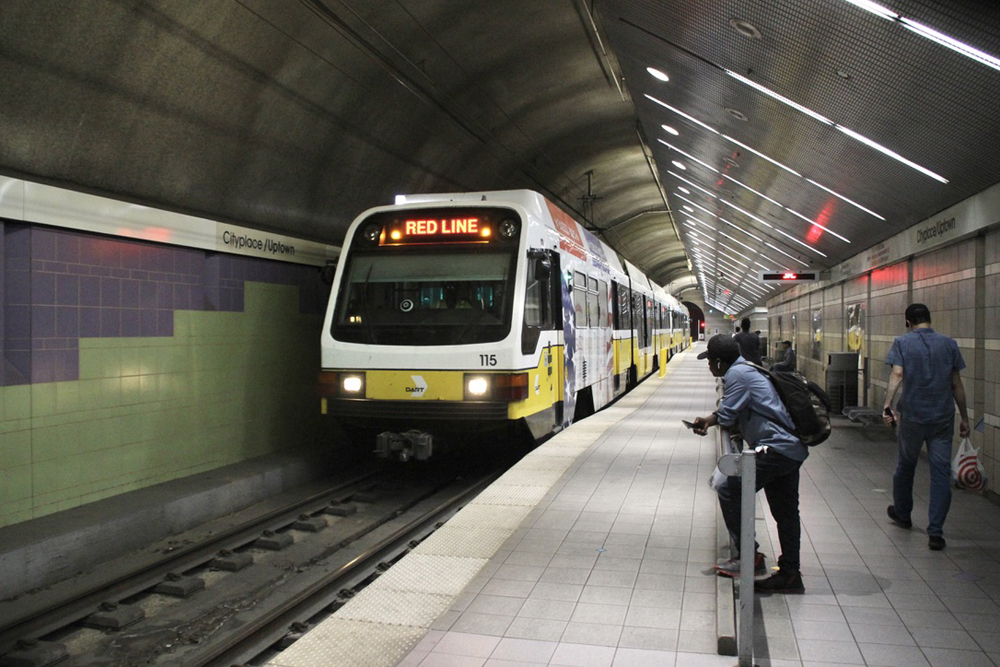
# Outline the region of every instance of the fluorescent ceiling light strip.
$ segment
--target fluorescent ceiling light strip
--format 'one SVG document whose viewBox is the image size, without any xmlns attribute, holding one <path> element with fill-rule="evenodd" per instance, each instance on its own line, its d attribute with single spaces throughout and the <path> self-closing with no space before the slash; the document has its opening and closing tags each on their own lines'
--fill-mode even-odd
<svg viewBox="0 0 1000 667">
<path fill-rule="evenodd" d="M 708 214 L 713 217 L 718 218 L 718 216 L 702 206 L 680 195 L 676 195 L 678 199 L 686 202 Z"/>
<path fill-rule="evenodd" d="M 858 7 L 887 19 L 894 20 L 899 18 L 899 16 L 887 8 L 884 7 L 868 0 L 845 0 L 848 2 Z"/>
<path fill-rule="evenodd" d="M 737 230 L 753 239 L 759 243 L 763 243 L 763 239 L 750 232 L 736 224 L 727 220 L 723 218 L 718 218 L 723 222 L 732 228 Z"/>
<path fill-rule="evenodd" d="M 1000 71 L 1000 59 L 959 41 L 922 24 L 900 16 L 899 21 L 908 29 L 947 48 L 981 63 L 995 70 Z"/>
<path fill-rule="evenodd" d="M 703 122 L 648 94 L 645 94 L 645 97 L 654 102 L 692 122 L 706 129 L 715 134 L 719 134 L 721 133 Z"/>
<path fill-rule="evenodd" d="M 784 208 L 784 206 L 775 200 L 769 197 L 749 186 L 723 173 L 722 176 L 743 188 L 751 192 L 777 206 L 780 208 Z"/>
<path fill-rule="evenodd" d="M 781 229 L 769 223 L 757 216 L 749 212 L 734 204 L 723 199 L 719 199 L 720 202 L 737 210 L 782 235 L 794 242 L 823 257 L 827 257 L 827 255 L 792 235 L 787 233 Z"/>
<path fill-rule="evenodd" d="M 723 236 L 744 247 L 753 252 L 756 250 L 747 244 L 742 242 L 726 233 L 721 230 L 718 230 L 718 233 Z"/>
<path fill-rule="evenodd" d="M 728 69 L 723 69 L 727 74 L 749 86 L 813 118 L 825 124 L 832 126 L 836 125 L 833 121 L 818 113 L 791 100 L 751 80 Z"/>
<path fill-rule="evenodd" d="M 824 186 L 812 179 L 806 178 L 807 181 L 825 191 L 837 197 L 863 211 L 879 219 L 885 221 L 884 217 L 876 213 L 854 201 Z"/>
<path fill-rule="evenodd" d="M 747 256 L 731 247 L 726 247 L 726 251 L 727 251 L 747 260 L 747 262 L 752 262 L 753 260 L 752 258 Z M 745 266 L 749 267 L 749 263 Z"/>
<path fill-rule="evenodd" d="M 765 245 L 778 252 L 788 257 L 803 266 L 808 267 L 808 264 L 805 263 L 786 252 L 769 242 L 766 242 Z"/>
<path fill-rule="evenodd" d="M 749 86 L 825 124 L 832 126 L 864 144 L 930 177 L 943 183 L 948 183 L 948 180 L 932 171 L 921 166 L 907 159 L 870 139 L 836 123 L 822 115 L 794 102 L 759 84 L 730 70 L 724 69 L 726 73 Z"/>
<path fill-rule="evenodd" d="M 776 232 L 784 236 L 793 242 L 798 244 L 815 253 L 825 258 L 828 256 L 826 254 L 813 247 L 779 228 L 775 228 Z"/>
<path fill-rule="evenodd" d="M 783 207 L 789 212 L 805 221 L 811 225 L 822 229 L 826 232 L 847 243 L 851 243 L 851 241 L 825 226 L 820 223 L 816 222 L 804 215 L 788 207 Z"/>
<path fill-rule="evenodd" d="M 738 265 L 742 266 L 745 270 L 749 268 L 748 264 L 731 256 L 724 252 L 720 248 L 719 254 L 727 258 L 732 261 Z"/>
<path fill-rule="evenodd" d="M 646 97 L 669 110 L 723 138 L 768 161 L 782 169 L 800 178 L 805 178 L 808 182 L 881 220 L 886 219 L 878 214 L 812 179 L 805 177 L 800 173 L 779 161 L 728 135 L 721 133 L 710 126 L 683 112 L 647 94 Z M 687 180 L 677 175 L 672 174 L 682 180 Z"/>
<path fill-rule="evenodd" d="M 997 70 L 1000 70 L 1000 59 L 953 38 L 923 24 L 901 16 L 878 4 L 867 0 L 846 0 L 851 4 L 884 18 L 899 22 L 906 28 L 936 43 Z"/>
<path fill-rule="evenodd" d="M 917 164 L 905 158 L 891 150 L 843 126 L 836 125 L 837 129 L 851 137 L 900 162 L 946 185 L 950 181 L 936 173 Z"/>
<path fill-rule="evenodd" d="M 717 196 L 710 191 L 703 187 L 676 173 L 672 171 L 668 170 L 668 174 L 673 176 L 678 179 L 697 189 L 701 191 L 707 195 L 713 198 L 717 198 Z"/>
<path fill-rule="evenodd" d="M 716 173 L 719 173 L 718 170 L 705 162 L 670 144 L 662 139 L 658 139 L 658 141 L 672 150 L 681 154 L 691 160 Z"/>
<path fill-rule="evenodd" d="M 775 205 L 783 209 L 788 211 L 801 218 L 811 225 L 819 227 L 837 238 L 849 243 L 848 239 L 833 231 L 824 225 L 820 224 L 767 196 L 731 177 L 723 173 L 723 177 L 744 188 Z M 728 205 L 725 200 L 719 200 Z M 747 212 L 737 209 L 749 215 Z M 759 218 L 754 218 L 759 220 Z M 811 248 L 811 246 L 806 246 Z"/>
</svg>

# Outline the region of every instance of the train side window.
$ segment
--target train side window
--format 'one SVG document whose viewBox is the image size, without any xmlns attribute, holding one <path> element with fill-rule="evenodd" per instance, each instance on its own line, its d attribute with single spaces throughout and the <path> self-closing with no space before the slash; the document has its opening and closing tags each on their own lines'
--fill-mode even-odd
<svg viewBox="0 0 1000 667">
<path fill-rule="evenodd" d="M 553 328 L 553 291 L 551 284 L 557 273 L 553 271 L 550 259 L 547 254 L 536 252 L 529 252 L 528 257 L 524 315 L 522 337 L 522 352 L 529 355 L 535 351 L 541 331 Z"/>
<path fill-rule="evenodd" d="M 598 291 L 598 281 L 593 278 L 588 278 L 588 320 L 589 326 L 595 328 L 601 326 Z"/>
<path fill-rule="evenodd" d="M 617 305 L 617 323 L 616 328 L 621 329 L 631 329 L 630 305 L 631 297 L 629 288 L 624 285 L 618 284 L 617 287 L 618 294 Z"/>
<path fill-rule="evenodd" d="M 608 306 L 608 284 L 602 280 L 599 284 L 598 302 L 601 314 L 600 318 L 600 326 L 605 327 L 611 327 L 613 323 L 610 314 L 607 310 Z"/>
<path fill-rule="evenodd" d="M 585 328 L 589 326 L 589 322 L 587 310 L 588 303 L 587 294 L 587 279 L 586 275 L 580 272 L 574 272 L 573 299 L 575 314 L 575 320 L 577 328 Z"/>
</svg>

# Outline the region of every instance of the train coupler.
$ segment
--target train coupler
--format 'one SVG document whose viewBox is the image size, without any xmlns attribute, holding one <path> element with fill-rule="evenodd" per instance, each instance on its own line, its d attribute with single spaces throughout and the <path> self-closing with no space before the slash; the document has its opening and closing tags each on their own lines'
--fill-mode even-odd
<svg viewBox="0 0 1000 667">
<path fill-rule="evenodd" d="M 409 430 L 401 433 L 384 432 L 377 435 L 375 453 L 378 458 L 388 458 L 396 454 L 402 463 L 412 459 L 421 460 L 427 460 L 433 453 L 433 436 L 428 433 L 416 430 Z"/>
</svg>

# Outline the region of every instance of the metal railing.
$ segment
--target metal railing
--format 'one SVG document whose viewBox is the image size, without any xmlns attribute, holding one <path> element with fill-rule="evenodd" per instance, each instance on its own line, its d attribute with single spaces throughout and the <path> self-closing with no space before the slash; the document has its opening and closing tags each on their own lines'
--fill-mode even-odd
<svg viewBox="0 0 1000 667">
<path fill-rule="evenodd" d="M 756 484 L 756 452 L 748 447 L 743 447 L 732 439 L 728 430 L 718 426 L 718 447 L 720 455 L 717 464 L 718 472 L 727 477 L 741 477 L 741 504 L 740 541 L 741 547 L 739 589 L 739 606 L 737 610 L 737 654 L 739 667 L 753 667 L 754 589 L 754 557 L 744 558 L 743 554 L 750 544 L 750 553 L 754 553 L 755 536 Z M 720 398 L 722 393 L 722 380 L 717 384 Z"/>
</svg>

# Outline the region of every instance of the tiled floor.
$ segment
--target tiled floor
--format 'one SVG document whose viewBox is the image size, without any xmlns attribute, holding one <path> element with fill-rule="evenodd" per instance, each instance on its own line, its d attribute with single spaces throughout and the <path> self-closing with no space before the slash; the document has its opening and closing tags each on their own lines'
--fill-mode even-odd
<svg viewBox="0 0 1000 667">
<path fill-rule="evenodd" d="M 705 365 L 690 353 L 672 363 L 671 373 L 632 416 L 609 429 L 573 466 L 400 665 L 460 666 L 567 665 L 600 667 L 734 665 L 735 658 L 715 656 L 715 582 L 711 567 L 716 555 L 717 498 L 705 483 L 715 463 L 714 439 L 694 437 L 679 420 L 710 412 L 715 400 L 714 382 Z M 839 424 L 833 437 L 814 451 L 804 466 L 801 491 L 805 595 L 759 598 L 754 661 L 761 666 L 857 664 L 884 665 L 1000 665 L 1000 508 L 975 495 L 956 492 L 946 530 L 948 549 L 930 553 L 923 531 L 897 529 L 885 519 L 895 447 L 885 430 Z M 916 484 L 915 525 L 925 525 L 927 466 L 921 465 Z M 757 520 L 763 549 L 773 564 L 776 536 L 770 516 Z"/>
</svg>

